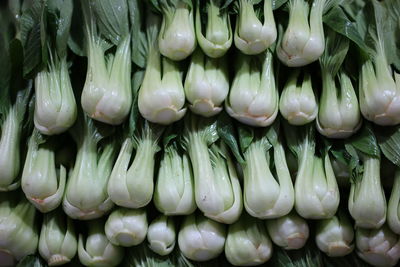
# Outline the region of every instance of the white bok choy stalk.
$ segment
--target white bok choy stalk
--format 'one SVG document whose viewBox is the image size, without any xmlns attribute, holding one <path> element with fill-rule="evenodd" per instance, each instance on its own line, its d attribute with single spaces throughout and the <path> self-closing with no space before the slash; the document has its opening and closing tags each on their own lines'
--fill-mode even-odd
<svg viewBox="0 0 400 267">
<path fill-rule="evenodd" d="M 233 224 L 228 226 L 228 232 L 225 244 L 225 256 L 230 263 L 236 266 L 251 266 L 260 265 L 266 262 L 271 258 L 273 250 L 273 246 L 266 229 L 264 222 L 252 217 L 245 213 L 243 213 L 239 220 Z"/>
<path fill-rule="evenodd" d="M 355 222 L 355 226 L 367 229 L 378 229 L 386 222 L 387 204 L 383 188 L 381 183 L 380 170 L 380 163 L 381 161 L 379 157 L 373 157 L 365 154 L 361 156 L 363 167 L 362 173 L 358 173 L 351 184 L 348 206 L 349 211 Z"/>
<path fill-rule="evenodd" d="M 309 235 L 309 228 L 307 222 L 301 217 L 297 215 L 295 211 L 292 211 L 291 213 L 275 219 L 270 219 L 265 221 L 266 225 L 269 235 L 272 240 L 274 244 L 283 248 L 287 250 L 301 249 L 306 243 L 308 239 Z"/>
<path fill-rule="evenodd" d="M 392 232 L 386 224 L 383 224 L 380 228 L 376 229 L 370 229 L 356 228 L 356 241 L 357 255 L 366 262 L 374 266 L 396 266 L 400 258 L 400 241 L 399 236 Z"/>
<path fill-rule="evenodd" d="M 38 73 L 35 78 L 35 99 L 34 122 L 36 128 L 43 134 L 50 135 L 59 134 L 66 131 L 68 129 L 73 125 L 77 117 L 77 107 L 68 71 L 66 58 L 53 60 L 51 57 L 51 61 L 48 65 L 48 68 Z"/>
<path fill-rule="evenodd" d="M 262 4 L 261 1 L 245 0 L 240 0 L 236 2 L 238 11 L 235 30 L 234 33 L 234 40 L 236 48 L 240 50 L 243 53 L 249 55 L 254 55 L 262 53 L 276 41 L 277 35 L 277 31 L 272 9 L 272 0 L 264 0 Z M 256 2 L 259 6 L 254 6 Z"/>
<path fill-rule="evenodd" d="M 229 95 L 225 102 L 225 107 L 227 112 L 230 116 L 243 123 L 251 126 L 264 127 L 272 124 L 278 114 L 279 98 L 275 80 L 273 65 L 273 57 L 271 52 L 268 51 L 257 56 L 249 56 L 238 54 L 238 59 L 236 63 L 236 69 L 235 74 Z"/>
<path fill-rule="evenodd" d="M 106 53 L 110 46 L 108 41 L 101 38 L 101 34 L 100 25 L 107 26 L 115 30 L 116 25 L 114 25 L 100 12 L 104 12 L 101 1 L 94 1 L 88 4 L 84 1 L 82 4 L 84 10 L 86 42 L 86 52 L 88 59 L 88 66 L 86 78 L 81 97 L 81 104 L 83 109 L 88 116 L 96 120 L 113 125 L 120 125 L 127 117 L 131 108 L 132 102 L 131 75 L 131 37 L 128 29 L 120 30 L 120 35 L 116 36 L 111 40 L 117 48 L 115 54 L 110 53 Z M 121 6 L 121 10 L 126 10 L 123 14 L 118 13 L 117 19 L 123 20 L 118 25 L 125 24 L 128 15 L 127 6 Z M 111 38 L 109 34 L 103 34 Z"/>
<path fill-rule="evenodd" d="M 176 232 L 174 218 L 171 216 L 160 215 L 151 222 L 147 234 L 147 239 L 149 246 L 151 250 L 159 255 L 164 256 L 168 255 L 174 250 L 176 241 Z"/>
<path fill-rule="evenodd" d="M 235 167 L 226 148 L 223 143 L 219 146 L 215 143 L 219 137 L 217 132 L 215 120 L 207 119 L 192 115 L 185 122 L 185 135 L 184 137 L 185 147 L 190 157 L 193 169 L 195 190 L 195 200 L 198 208 L 208 217 L 219 222 L 230 224 L 236 221 L 239 217 L 242 211 L 243 207 L 242 193 Z"/>
<path fill-rule="evenodd" d="M 311 10 L 307 0 L 290 0 L 288 4 L 289 10 L 289 19 L 287 27 L 282 37 L 278 38 L 277 55 L 281 62 L 290 67 L 299 67 L 307 65 L 317 60 L 323 54 L 325 46 L 325 41 L 322 15 L 330 7 L 330 0 L 313 0 L 311 7 Z"/>
<path fill-rule="evenodd" d="M 388 17 L 387 10 L 380 1 L 370 1 L 373 13 L 369 19 L 372 21 L 369 26 L 366 38 L 372 39 L 373 43 L 369 59 L 364 62 L 361 67 L 359 83 L 359 89 L 360 107 L 362 115 L 368 120 L 376 124 L 385 126 L 390 125 L 395 125 L 400 123 L 400 74 L 393 71 L 391 65 L 395 57 L 393 56 L 396 52 L 393 48 L 395 43 L 394 38 L 398 38 L 395 34 L 390 35 L 392 32 L 390 23 L 393 23 Z"/>
<path fill-rule="evenodd" d="M 157 209 L 165 215 L 171 216 L 174 215 L 188 215 L 194 212 L 197 207 L 196 204 L 194 194 L 194 179 L 191 165 L 189 157 L 186 153 L 180 153 L 177 142 L 173 142 L 172 144 L 168 145 L 164 148 L 164 153 L 160 163 L 159 171 L 157 179 L 153 201 Z"/>
<path fill-rule="evenodd" d="M 325 253 L 330 257 L 342 257 L 349 254 L 353 251 L 354 247 L 353 241 L 354 235 L 353 226 L 345 213 L 339 210 L 337 214 L 331 218 L 317 221 L 315 240 L 317 245 L 319 249 Z"/>
<path fill-rule="evenodd" d="M 194 213 L 185 217 L 178 233 L 178 241 L 179 249 L 186 258 L 196 261 L 207 261 L 217 257 L 223 252 L 226 238 L 226 227 L 225 225 L 205 217 L 199 213 Z"/>
<path fill-rule="evenodd" d="M 394 181 L 388 205 L 387 216 L 387 221 L 388 225 L 393 232 L 399 235 L 400 233 L 400 170 L 396 169 L 395 175 L 394 177 Z"/>
<path fill-rule="evenodd" d="M 184 87 L 186 98 L 190 103 L 189 107 L 192 112 L 207 117 L 213 116 L 222 111 L 222 104 L 227 96 L 229 91 L 229 80 L 227 60 L 226 58 L 221 58 L 215 59 L 206 57 L 201 50 L 197 49 L 192 56 L 188 71 L 185 80 Z"/>
<path fill-rule="evenodd" d="M 244 205 L 246 210 L 251 216 L 263 219 L 277 218 L 288 214 L 292 209 L 294 205 L 294 190 L 289 170 L 287 165 L 284 148 L 280 137 L 279 139 L 279 123 L 275 122 L 266 133 L 262 131 L 260 136 L 253 140 L 244 153 L 245 162 L 243 167 L 244 177 Z"/>
<path fill-rule="evenodd" d="M 154 14 L 149 13 L 147 20 L 147 34 L 148 44 L 146 68 L 143 80 L 139 90 L 138 101 L 139 111 L 144 118 L 152 122 L 165 125 L 170 124 L 181 119 L 186 114 L 185 101 L 185 94 L 182 79 L 182 75 L 179 64 L 167 58 L 161 57 L 156 40 L 159 24 L 157 18 Z"/>
<path fill-rule="evenodd" d="M 154 173 L 155 155 L 159 150 L 158 141 L 161 134 L 162 130 L 146 121 L 144 121 L 142 127 L 138 128 L 134 135 L 126 137 L 123 143 L 116 161 L 112 170 L 108 184 L 107 191 L 112 201 L 118 205 L 129 208 L 140 208 L 146 206 L 152 199 L 154 187 Z M 136 153 L 132 154 L 135 147 Z"/>
<path fill-rule="evenodd" d="M 56 266 L 65 264 L 71 261 L 75 256 L 77 252 L 78 240 L 74 225 L 72 219 L 64 214 L 60 208 L 44 215 L 39 241 L 39 247 L 38 249 L 40 254 L 47 262 L 49 266 Z"/>
<path fill-rule="evenodd" d="M 34 206 L 25 198 L 21 192 L 16 191 L 14 192 L 4 192 L 0 194 L 0 224 L 1 228 L 0 235 L 0 265 L 5 266 L 13 266 L 24 257 L 35 253 L 37 249 L 39 237 L 37 221 L 38 214 Z"/>
<path fill-rule="evenodd" d="M 338 185 L 336 179 L 331 163 L 328 146 L 324 147 L 321 155 L 316 155 L 316 139 L 314 125 L 309 124 L 296 129 L 292 126 L 286 125 L 285 132 L 289 149 L 294 153 L 298 161 L 298 170 L 295 182 L 295 207 L 298 214 L 304 218 L 309 219 L 324 219 L 331 218 L 336 212 L 339 205 L 340 197 Z"/>
<path fill-rule="evenodd" d="M 158 37 L 158 44 L 161 54 L 171 60 L 178 61 L 186 58 L 196 49 L 196 40 L 194 20 L 194 6 L 191 0 L 152 0 L 153 4 L 163 15 L 161 27 Z"/>
<path fill-rule="evenodd" d="M 295 69 L 290 75 L 284 87 L 280 97 L 279 108 L 281 114 L 290 124 L 295 125 L 304 125 L 313 121 L 316 117 L 318 113 L 318 105 L 312 85 L 311 74 L 306 70 L 300 71 L 299 69 Z"/>
<path fill-rule="evenodd" d="M 232 44 L 233 36 L 230 19 L 226 5 L 227 0 L 213 0 L 201 1 L 197 0 L 196 14 L 195 23 L 196 37 L 200 47 L 207 56 L 213 58 L 218 58 L 224 56 Z M 200 4 L 205 1 L 205 10 L 204 14 L 202 11 L 204 7 Z M 206 17 L 205 21 L 202 20 Z"/>
<path fill-rule="evenodd" d="M 77 154 L 74 166 L 69 176 L 63 200 L 63 208 L 65 213 L 70 217 L 74 219 L 89 220 L 101 217 L 111 209 L 114 205 L 107 193 L 107 185 L 115 157 L 115 142 L 105 139 L 99 128 L 95 125 L 93 120 L 82 113 L 71 132 L 77 145 Z"/>
<path fill-rule="evenodd" d="M 55 140 L 45 140 L 41 135 L 38 130 L 34 129 L 28 143 L 28 149 L 22 174 L 21 183 L 22 190 L 29 201 L 38 209 L 43 213 L 51 211 L 57 208 L 60 204 L 64 195 L 67 173 L 65 168 L 61 164 L 58 169 L 56 166 L 55 159 L 56 147 Z"/>
<path fill-rule="evenodd" d="M 78 247 L 78 252 L 79 260 L 83 265 L 88 266 L 118 266 L 123 259 L 124 255 L 124 248 L 114 245 L 108 240 L 104 232 L 104 220 L 98 219 L 94 220 L 87 221 L 87 234 L 79 234 Z"/>
<path fill-rule="evenodd" d="M 23 124 L 31 92 L 31 82 L 20 82 L 20 79 L 11 80 L 12 74 L 12 67 L 19 71 L 19 67 L 15 66 L 10 58 L 6 38 L 0 38 L 0 61 L 6 63 L 0 70 L 0 171 L 0 192 L 15 190 L 20 186 L 20 147 Z M 16 89 L 12 81 L 17 82 L 18 86 Z"/>
<path fill-rule="evenodd" d="M 322 76 L 322 91 L 317 119 L 316 123 L 317 129 L 321 134 L 329 138 L 347 138 L 356 132 L 361 126 L 362 122 L 359 107 L 358 100 L 350 79 L 346 73 L 340 69 L 349 48 L 349 41 L 333 31 L 329 31 L 327 38 L 325 51 L 320 60 Z M 340 88 L 336 88 L 336 84 L 340 84 Z M 339 83 L 335 82 L 338 78 Z"/>
<path fill-rule="evenodd" d="M 105 233 L 109 241 L 113 244 L 117 246 L 129 247 L 137 245 L 143 242 L 146 237 L 148 226 L 146 210 L 142 209 L 133 209 L 123 208 L 119 207 L 112 212 L 108 217 L 105 224 Z"/>
</svg>

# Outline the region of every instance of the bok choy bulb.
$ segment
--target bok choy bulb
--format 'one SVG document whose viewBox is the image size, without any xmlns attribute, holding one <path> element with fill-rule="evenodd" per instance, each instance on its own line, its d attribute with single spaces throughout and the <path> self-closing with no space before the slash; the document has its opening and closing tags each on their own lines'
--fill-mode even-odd
<svg viewBox="0 0 400 267">
<path fill-rule="evenodd" d="M 88 44 L 88 67 L 86 79 L 84 87 L 82 91 L 81 102 L 83 110 L 92 118 L 99 121 L 110 124 L 115 125 L 121 124 L 127 117 L 131 108 L 132 100 L 131 77 L 131 55 L 130 46 L 131 44 L 129 35 L 123 38 L 118 45 L 115 55 L 110 55 L 106 59 L 102 41 L 91 33 L 89 33 Z"/>
<path fill-rule="evenodd" d="M 284 87 L 280 97 L 279 108 L 281 114 L 290 124 L 295 125 L 304 125 L 313 121 L 316 117 L 318 113 L 318 106 L 314 92 L 312 86 L 311 77 L 308 72 L 303 73 L 302 82 L 301 79 L 300 70 L 294 70 L 290 76 Z"/>
<path fill-rule="evenodd" d="M 209 57 L 214 58 L 218 58 L 223 56 L 228 50 L 232 44 L 232 30 L 230 20 L 230 16 L 226 10 L 221 10 L 220 3 L 222 2 L 218 0 L 208 0 L 206 4 L 207 14 L 207 20 L 205 24 L 205 35 L 202 29 L 201 11 L 200 13 L 201 5 L 199 4 L 197 5 L 196 12 L 196 17 L 195 24 L 196 34 L 197 40 L 201 48 L 205 54 Z"/>
<path fill-rule="evenodd" d="M 105 224 L 105 233 L 109 241 L 113 244 L 117 246 L 129 247 L 137 245 L 143 242 L 146 237 L 148 226 L 146 210 L 142 209 L 136 209 L 118 208 L 113 211 L 109 216 Z"/>
<path fill-rule="evenodd" d="M 107 238 L 104 232 L 104 221 L 100 219 L 101 220 L 92 220 L 87 222 L 87 226 L 88 232 L 86 237 L 82 234 L 79 235 L 78 248 L 78 253 L 79 259 L 82 264 L 86 266 L 116 266 L 123 260 L 124 252 L 124 248 L 113 245 Z"/>
<path fill-rule="evenodd" d="M 292 210 L 294 203 L 294 190 L 289 170 L 286 161 L 285 152 L 282 144 L 278 137 L 279 134 L 278 125 L 273 125 L 265 136 L 252 142 L 244 154 L 245 159 L 244 174 L 244 203 L 246 210 L 251 216 L 263 219 L 277 218 L 286 215 Z M 273 174 L 270 168 L 272 160 L 275 164 L 275 173 Z M 273 152 L 271 156 L 269 150 L 273 145 Z"/>
<path fill-rule="evenodd" d="M 353 251 L 354 247 L 353 241 L 354 235 L 353 227 L 345 214 L 339 211 L 339 213 L 331 218 L 318 221 L 317 222 L 316 234 L 315 239 L 317 245 L 319 249 L 325 253 L 330 257 L 342 257 L 349 254 Z"/>
<path fill-rule="evenodd" d="M 349 211 L 355 222 L 355 226 L 368 229 L 378 229 L 385 223 L 387 206 L 386 200 L 380 177 L 380 159 L 368 156 L 365 156 L 363 160 L 363 172 L 362 177 L 356 177 L 351 184 L 348 206 Z"/>
<path fill-rule="evenodd" d="M 395 173 L 394 180 L 390 197 L 388 205 L 387 218 L 388 225 L 393 232 L 399 235 L 400 233 L 400 171 L 398 168 Z"/>
<path fill-rule="evenodd" d="M 335 86 L 335 82 L 333 78 L 328 72 L 323 75 L 323 86 L 318 117 L 317 120 L 317 129 L 321 134 L 330 138 L 346 138 L 357 132 L 362 123 L 359 109 L 358 100 L 350 79 L 343 71 L 340 75 L 340 91 L 338 92 Z"/>
<path fill-rule="evenodd" d="M 24 197 L 17 198 L 21 196 L 21 192 L 14 192 L 12 193 L 1 193 L 0 196 L 0 256 L 1 261 L 0 265 L 5 266 L 15 266 L 17 261 L 21 260 L 25 256 L 30 255 L 35 253 L 37 248 L 39 237 L 38 231 L 36 223 L 37 212 L 34 206 Z"/>
<path fill-rule="evenodd" d="M 188 5 L 188 1 L 180 0 L 169 1 L 174 3 L 166 3 L 167 1 L 162 1 L 161 7 L 163 15 L 163 18 L 160 31 L 159 33 L 158 42 L 161 54 L 171 60 L 177 61 L 182 60 L 189 56 L 194 50 L 196 46 L 196 39 L 194 23 L 194 12 L 192 4 Z"/>
<path fill-rule="evenodd" d="M 40 71 L 35 78 L 35 99 L 34 122 L 35 126 L 42 134 L 51 135 L 58 134 L 64 132 L 74 124 L 77 116 L 77 108 L 75 99 L 69 76 L 66 58 L 64 58 L 55 62 L 52 60 L 47 70 Z"/>
<path fill-rule="evenodd" d="M 52 140 L 47 142 L 43 140 L 38 131 L 34 130 L 28 142 L 28 150 L 22 175 L 21 182 L 21 187 L 27 198 L 34 206 L 42 212 L 48 212 L 58 207 L 62 200 L 64 194 L 67 174 L 65 168 L 61 165 L 59 169 L 56 169 L 55 156 L 55 148 Z"/>
<path fill-rule="evenodd" d="M 235 167 L 225 147 L 218 147 L 214 142 L 218 139 L 218 135 L 216 131 L 216 124 L 215 120 L 204 119 L 192 115 L 186 122 L 186 128 L 185 143 L 193 168 L 195 187 L 195 198 L 197 206 L 206 216 L 216 221 L 229 224 L 235 222 L 239 217 L 242 211 L 243 202 L 242 197 L 242 193 Z"/>
<path fill-rule="evenodd" d="M 315 136 L 313 126 L 309 125 L 303 127 L 304 135 L 302 134 L 294 138 L 299 138 L 298 151 L 297 155 L 299 164 L 299 168 L 297 174 L 295 184 L 295 207 L 298 214 L 304 218 L 309 219 L 324 219 L 331 218 L 336 213 L 340 199 L 339 190 L 338 186 L 329 155 L 329 151 L 325 151 L 322 156 L 315 155 Z M 289 140 L 290 143 L 295 140 Z"/>
<path fill-rule="evenodd" d="M 326 1 L 328 0 L 314 0 L 310 11 L 309 4 L 304 0 L 291 0 L 289 3 L 289 20 L 288 25 L 277 47 L 277 54 L 279 59 L 286 65 L 290 67 L 299 67 L 307 65 L 317 60 L 323 54 L 325 47 L 325 41 L 322 17 Z"/>
<path fill-rule="evenodd" d="M 180 155 L 174 145 L 168 146 L 170 147 L 165 148 L 163 157 L 161 161 L 153 200 L 156 207 L 159 211 L 166 215 L 188 215 L 195 211 L 196 207 L 194 192 L 194 183 L 192 170 L 189 158 L 186 154 Z"/>
<path fill-rule="evenodd" d="M 268 236 L 267 231 L 263 222 L 244 213 L 238 221 L 231 225 L 229 225 L 228 232 L 225 244 L 225 256 L 230 263 L 236 266 L 251 266 L 260 265 L 266 262 L 271 258 L 273 249 L 272 242 Z"/>
<path fill-rule="evenodd" d="M 108 140 L 99 146 L 99 141 L 103 138 L 91 119 L 84 115 L 82 116 L 74 127 L 72 133 L 77 145 L 77 155 L 73 169 L 68 179 L 66 189 L 63 200 L 63 209 L 68 216 L 74 219 L 89 220 L 101 217 L 113 207 L 113 203 L 107 193 L 107 185 L 115 156 L 115 144 Z"/>
<path fill-rule="evenodd" d="M 161 57 L 156 44 L 150 45 L 148 59 L 143 81 L 139 91 L 138 102 L 139 111 L 144 118 L 152 122 L 167 125 L 179 120 L 186 114 L 186 108 L 184 108 L 185 100 L 185 95 L 183 86 L 181 73 L 178 67 L 178 63 L 174 62 L 169 59 L 165 58 L 162 59 L 162 67 L 161 64 Z"/>
<path fill-rule="evenodd" d="M 264 127 L 272 124 L 278 113 L 278 108 L 279 98 L 274 76 L 273 63 L 273 58 L 272 53 L 268 51 L 257 57 L 252 57 L 243 55 L 239 55 L 239 59 L 236 65 L 236 72 L 230 92 L 225 105 L 226 110 L 230 116 L 243 123 L 251 126 Z"/>
<path fill-rule="evenodd" d="M 356 239 L 357 255 L 366 262 L 374 266 L 396 266 L 400 258 L 400 241 L 399 236 L 394 233 L 384 224 L 379 228 L 370 230 L 361 228 L 357 228 L 356 233 Z"/>
<path fill-rule="evenodd" d="M 107 188 L 108 194 L 113 202 L 120 206 L 131 208 L 138 208 L 146 206 L 152 200 L 154 185 L 154 174 L 155 154 L 159 149 L 158 145 L 159 133 L 154 132 L 150 125 L 147 122 L 134 138 L 129 137 L 125 139 L 111 173 Z M 136 152 L 132 164 L 131 161 L 134 147 L 136 147 Z"/>
<path fill-rule="evenodd" d="M 303 247 L 307 241 L 309 236 L 309 228 L 307 222 L 293 211 L 287 215 L 274 219 L 266 220 L 266 224 L 269 235 L 274 243 L 275 244 L 287 250 L 299 249 Z"/>
<path fill-rule="evenodd" d="M 178 236 L 178 242 L 179 248 L 183 255 L 189 259 L 196 261 L 207 261 L 216 257 L 223 252 L 226 238 L 226 230 L 225 225 L 209 219 L 198 213 L 194 213 L 185 217 L 181 226 Z"/>
<path fill-rule="evenodd" d="M 234 35 L 235 46 L 243 53 L 249 55 L 255 55 L 261 53 L 274 43 L 277 37 L 277 31 L 272 10 L 272 0 L 265 0 L 263 6 L 263 13 L 264 21 L 262 22 L 255 12 L 252 0 L 238 0 L 239 9 L 236 24 Z"/>
<path fill-rule="evenodd" d="M 44 217 L 41 229 L 39 241 L 39 253 L 47 262 L 49 266 L 56 266 L 65 264 L 71 261 L 76 256 L 78 242 L 73 223 L 73 221 L 62 212 L 63 211 L 59 209 L 44 215 Z"/>
<path fill-rule="evenodd" d="M 186 98 L 190 102 L 189 106 L 192 112 L 207 117 L 213 116 L 222 111 L 222 104 L 229 92 L 229 83 L 228 68 L 226 58 L 214 59 L 206 57 L 198 48 L 192 56 L 192 58 L 186 77 L 184 86 Z"/>
<path fill-rule="evenodd" d="M 154 252 L 161 256 L 165 256 L 171 253 L 175 247 L 176 239 L 176 231 L 174 222 L 173 217 L 166 216 L 161 214 L 160 216 L 153 220 L 149 226 L 147 234 L 147 240 L 149 244 L 149 248 Z"/>
</svg>

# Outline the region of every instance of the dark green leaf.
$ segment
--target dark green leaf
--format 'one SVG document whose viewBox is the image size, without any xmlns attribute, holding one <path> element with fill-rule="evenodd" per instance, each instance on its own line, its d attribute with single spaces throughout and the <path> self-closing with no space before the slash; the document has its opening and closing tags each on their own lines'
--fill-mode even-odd
<svg viewBox="0 0 400 267">
<path fill-rule="evenodd" d="M 85 33 L 83 25 L 84 25 L 84 18 L 81 5 L 80 0 L 73 0 L 74 11 L 72 15 L 71 31 L 70 34 L 68 41 L 68 45 L 69 47 L 73 52 L 74 53 L 79 56 L 85 56 L 86 53 L 85 48 Z"/>
<path fill-rule="evenodd" d="M 135 132 L 137 127 L 137 123 L 140 116 L 139 114 L 138 103 L 138 91 L 143 79 L 144 75 L 144 71 L 139 70 L 134 73 L 132 80 L 132 90 L 133 100 L 129 117 L 129 127 L 128 125 L 129 131 L 129 136 L 133 136 Z"/>
<path fill-rule="evenodd" d="M 380 157 L 380 152 L 378 144 L 375 136 L 373 132 L 369 123 L 364 123 L 363 127 L 361 128 L 359 132 L 347 141 L 346 143 L 351 145 L 356 149 L 359 151 L 372 157 Z"/>
<path fill-rule="evenodd" d="M 325 24 L 333 30 L 345 36 L 356 44 L 362 51 L 367 52 L 368 48 L 365 43 L 358 30 L 356 24 L 349 19 L 340 6 L 336 6 L 331 9 L 323 16 L 323 20 Z"/>
<path fill-rule="evenodd" d="M 217 128 L 218 134 L 223 141 L 231 150 L 235 157 L 239 163 L 244 163 L 244 160 L 240 152 L 238 143 L 236 137 L 234 125 L 232 120 L 228 115 L 226 112 L 222 112 L 218 117 L 217 124 Z"/>
<path fill-rule="evenodd" d="M 400 167 L 400 126 L 397 126 L 393 127 L 378 127 L 376 133 L 379 145 L 383 153 L 387 159 L 388 159 L 394 164 Z"/>
<path fill-rule="evenodd" d="M 241 151 L 244 153 L 253 141 L 255 136 L 254 130 L 255 129 L 251 127 L 243 124 L 239 124 L 237 128 L 238 130 L 239 142 Z"/>
<path fill-rule="evenodd" d="M 128 6 L 127 0 L 91 0 L 91 4 L 94 9 L 96 20 L 98 27 L 100 36 L 101 35 L 106 39 L 112 42 L 113 44 L 118 45 L 121 40 L 130 33 L 129 29 Z"/>
<path fill-rule="evenodd" d="M 26 256 L 18 263 L 16 267 L 43 267 L 47 266 L 45 263 L 39 256 L 35 255 L 29 255 L 27 256 Z"/>
<path fill-rule="evenodd" d="M 9 64 L 1 64 L 0 69 L 0 114 L 3 115 L 8 111 L 8 108 L 10 104 L 9 92 L 10 88 L 11 70 L 11 65 Z M 10 62 L 9 48 L 9 44 L 5 38 L 0 38 L 0 62 Z"/>
<path fill-rule="evenodd" d="M 275 10 L 279 8 L 289 0 L 272 0 L 272 4 L 273 10 Z"/>
<path fill-rule="evenodd" d="M 144 9 L 141 1 L 135 0 L 128 0 L 129 14 L 131 27 L 132 60 L 138 67 L 144 68 L 146 63 L 146 53 L 145 40 L 146 36 L 143 30 L 144 14 Z"/>
</svg>

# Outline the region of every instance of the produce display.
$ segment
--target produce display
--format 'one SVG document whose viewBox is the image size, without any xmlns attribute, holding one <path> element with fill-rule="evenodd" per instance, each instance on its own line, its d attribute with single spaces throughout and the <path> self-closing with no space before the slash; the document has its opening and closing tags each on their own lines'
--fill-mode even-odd
<svg viewBox="0 0 400 267">
<path fill-rule="evenodd" d="M 400 256 L 400 0 L 7 0 L 0 3 L 0 266 L 258 266 L 399 266 Z"/>
</svg>

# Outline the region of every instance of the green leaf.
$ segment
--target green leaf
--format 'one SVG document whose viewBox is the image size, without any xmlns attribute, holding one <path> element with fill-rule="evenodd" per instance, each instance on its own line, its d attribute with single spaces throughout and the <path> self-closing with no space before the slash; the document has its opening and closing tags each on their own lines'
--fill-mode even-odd
<svg viewBox="0 0 400 267">
<path fill-rule="evenodd" d="M 44 0 L 38 0 L 32 5 L 30 9 L 23 13 L 20 20 L 21 34 L 21 40 L 24 47 L 24 68 L 23 72 L 25 78 L 32 75 L 47 63 L 47 59 L 46 20 L 46 8 Z"/>
<path fill-rule="evenodd" d="M 47 266 L 45 263 L 39 256 L 35 255 L 27 255 L 29 256 L 25 256 L 21 261 L 20 260 L 16 267 L 43 267 Z"/>
<path fill-rule="evenodd" d="M 234 125 L 232 120 L 228 115 L 226 112 L 220 112 L 222 113 L 218 116 L 217 125 L 217 130 L 218 134 L 223 141 L 231 150 L 235 157 L 239 163 L 244 163 L 244 161 L 243 157 L 240 152 L 238 143 L 236 138 Z"/>
<path fill-rule="evenodd" d="M 379 146 L 381 149 L 386 158 L 388 159 L 394 164 L 400 167 L 400 126 L 396 126 L 392 127 L 381 127 L 377 128 L 376 135 L 378 140 Z"/>
<path fill-rule="evenodd" d="M 253 141 L 255 137 L 254 128 L 251 127 L 243 124 L 239 124 L 237 128 L 238 129 L 239 141 L 241 151 L 244 153 Z"/>
<path fill-rule="evenodd" d="M 95 14 L 96 20 L 97 25 L 99 30 L 99 34 L 105 38 L 110 41 L 115 45 L 118 45 L 121 40 L 130 33 L 129 27 L 128 10 L 128 4 L 126 0 L 90 0 Z"/>
<path fill-rule="evenodd" d="M 325 44 L 325 50 L 323 54 L 320 59 L 321 69 L 322 67 L 323 72 L 334 77 L 336 76 L 342 64 L 346 57 L 349 47 L 349 43 L 348 39 L 341 35 L 331 30 L 327 32 Z"/>
<path fill-rule="evenodd" d="M 379 148 L 378 143 L 369 123 L 365 122 L 363 126 L 358 133 L 348 140 L 346 143 L 349 144 L 359 151 L 372 157 L 380 157 L 380 152 Z"/>
<path fill-rule="evenodd" d="M 84 24 L 84 18 L 81 5 L 80 0 L 73 0 L 74 11 L 73 12 L 72 16 L 71 29 L 73 29 L 70 33 L 68 41 L 68 45 L 69 47 L 73 52 L 74 53 L 79 56 L 85 56 L 86 54 L 85 43 L 85 31 L 83 26 Z"/>
<path fill-rule="evenodd" d="M 7 113 L 9 105 L 10 105 L 10 100 L 9 96 L 11 73 L 11 65 L 9 64 L 1 64 L 0 69 L 0 115 L 4 115 Z M 0 38 L 0 62 L 9 62 L 10 60 L 9 49 L 9 45 L 6 39 L 4 38 Z"/>
<path fill-rule="evenodd" d="M 67 53 L 67 46 L 68 42 L 71 23 L 73 10 L 73 0 L 47 0 L 49 15 L 49 27 L 52 33 L 53 40 L 55 40 L 56 49 L 59 57 L 66 57 Z"/>
<path fill-rule="evenodd" d="M 139 114 L 138 103 L 138 91 L 142 82 L 144 75 L 144 71 L 142 70 L 138 70 L 133 74 L 132 83 L 132 92 L 133 100 L 129 117 L 129 123 L 128 128 L 129 136 L 134 136 L 137 127 L 137 123 L 140 116 Z"/>
<path fill-rule="evenodd" d="M 273 10 L 275 10 L 279 8 L 287 2 L 289 0 L 272 0 L 272 6 Z"/>
<path fill-rule="evenodd" d="M 323 16 L 323 20 L 325 24 L 333 30 L 341 34 L 349 39 L 357 45 L 362 51 L 367 52 L 368 48 L 365 43 L 357 28 L 357 25 L 348 18 L 346 14 L 340 6 L 336 6 L 331 9 Z"/>
<path fill-rule="evenodd" d="M 141 1 L 135 0 L 128 0 L 129 14 L 130 21 L 131 27 L 131 43 L 132 47 L 131 51 L 136 51 L 132 53 L 132 60 L 138 67 L 144 68 L 146 64 L 146 55 L 145 38 L 146 38 L 142 23 L 143 23 L 145 17 L 143 13 L 144 11 L 143 6 Z"/>
</svg>

